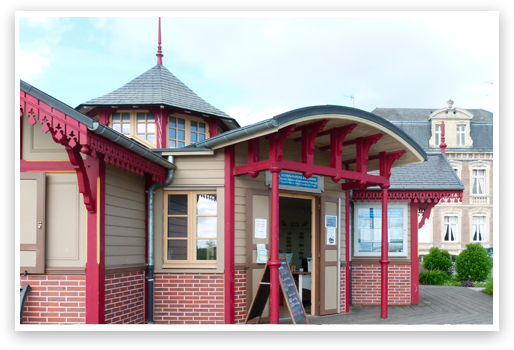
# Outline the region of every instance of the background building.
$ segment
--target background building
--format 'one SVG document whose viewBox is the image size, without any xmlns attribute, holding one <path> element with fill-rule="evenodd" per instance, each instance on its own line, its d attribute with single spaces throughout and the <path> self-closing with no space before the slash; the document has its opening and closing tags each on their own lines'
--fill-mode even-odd
<svg viewBox="0 0 514 350">
<path fill-rule="evenodd" d="M 486 248 L 493 249 L 493 113 L 482 109 L 461 109 L 453 106 L 453 101 L 449 100 L 446 108 L 438 109 L 378 108 L 371 112 L 387 119 L 411 136 L 427 153 L 436 153 L 444 151 L 453 168 L 465 187 L 462 202 L 442 202 L 435 206 L 429 219 L 419 233 L 419 256 L 426 255 L 431 247 L 435 246 L 449 251 L 451 255 L 458 255 L 471 242 L 480 242 Z M 440 147 L 443 142 L 447 145 L 445 149 Z"/>
</svg>

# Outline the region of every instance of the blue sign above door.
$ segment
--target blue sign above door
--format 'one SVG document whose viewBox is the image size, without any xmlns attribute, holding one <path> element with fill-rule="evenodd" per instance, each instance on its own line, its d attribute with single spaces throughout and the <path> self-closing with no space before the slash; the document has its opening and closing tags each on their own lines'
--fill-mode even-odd
<svg viewBox="0 0 514 350">
<path fill-rule="evenodd" d="M 309 192 L 320 193 L 324 191 L 324 180 L 323 176 L 319 176 L 313 175 L 309 179 L 305 178 L 302 174 L 283 171 L 279 173 L 279 189 L 293 190 L 305 192 Z M 271 174 L 268 170 L 266 173 L 266 185 L 271 186 Z"/>
</svg>

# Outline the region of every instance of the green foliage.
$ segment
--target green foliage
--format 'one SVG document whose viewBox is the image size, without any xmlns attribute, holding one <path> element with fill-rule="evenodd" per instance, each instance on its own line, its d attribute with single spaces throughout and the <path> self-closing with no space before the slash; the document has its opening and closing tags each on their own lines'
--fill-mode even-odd
<svg viewBox="0 0 514 350">
<path fill-rule="evenodd" d="M 419 275 L 419 283 L 423 285 L 445 285 L 449 278 L 446 272 L 435 270 L 431 271 L 421 271 Z"/>
<path fill-rule="evenodd" d="M 488 278 L 485 285 L 485 290 L 484 288 L 483 292 L 490 295 L 493 295 L 493 278 L 491 274 L 488 277 Z"/>
<path fill-rule="evenodd" d="M 457 256 L 455 268 L 457 273 L 457 276 L 460 281 L 469 281 L 480 282 L 486 280 L 490 273 L 493 266 L 493 262 L 487 250 L 479 243 L 471 243 L 466 245 L 467 249 L 463 251 Z"/>
<path fill-rule="evenodd" d="M 451 257 L 448 251 L 440 249 L 436 247 L 432 247 L 429 251 L 429 254 L 424 257 L 423 262 L 423 266 L 426 270 L 431 271 L 441 271 L 445 272 L 448 276 L 452 275 L 453 266 Z"/>
</svg>

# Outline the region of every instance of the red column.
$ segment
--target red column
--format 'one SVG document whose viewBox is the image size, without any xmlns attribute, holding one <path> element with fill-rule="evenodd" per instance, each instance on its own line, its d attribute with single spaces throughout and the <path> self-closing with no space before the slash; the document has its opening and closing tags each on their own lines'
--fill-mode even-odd
<svg viewBox="0 0 514 350">
<path fill-rule="evenodd" d="M 418 245 L 418 217 L 419 203 L 411 202 L 411 304 L 415 305 L 419 304 L 419 268 Z"/>
<path fill-rule="evenodd" d="M 381 318 L 388 318 L 388 266 L 389 262 L 388 255 L 388 215 L 387 211 L 388 207 L 388 191 L 389 185 L 382 185 L 382 226 L 381 249 L 381 261 L 380 259 L 381 267 Z"/>
<path fill-rule="evenodd" d="M 346 263 L 345 274 L 345 289 L 346 293 L 345 298 L 345 312 L 350 312 L 350 199 L 351 201 L 350 195 L 351 191 L 347 189 L 346 193 L 346 197 L 345 206 L 346 204 L 345 213 L 345 222 L 346 220 L 345 227 L 346 231 L 345 240 L 346 241 L 345 248 Z"/>
<path fill-rule="evenodd" d="M 279 276 L 278 269 L 281 264 L 279 260 L 278 252 L 279 248 L 279 174 L 282 169 L 273 168 L 269 170 L 272 174 L 271 214 L 270 239 L 270 258 L 268 265 L 270 268 L 270 324 L 279 324 L 279 299 L 280 295 Z"/>
<path fill-rule="evenodd" d="M 88 155 L 85 161 L 86 169 L 91 191 L 96 207 L 95 211 L 88 211 L 87 216 L 87 258 L 85 270 L 86 284 L 86 324 L 103 324 L 105 319 L 105 237 L 104 233 L 105 221 L 104 211 L 105 205 L 105 169 L 104 164 L 100 154 L 96 159 Z"/>
<path fill-rule="evenodd" d="M 225 234 L 225 258 L 224 263 L 225 267 L 224 282 L 224 319 L 225 324 L 235 324 L 235 307 L 234 303 L 235 295 L 235 265 L 234 258 L 235 242 L 234 237 L 235 231 L 234 227 L 235 223 L 235 215 L 234 217 L 235 205 L 234 198 L 235 184 L 233 172 L 235 162 L 234 157 L 234 146 L 229 146 L 225 148 L 225 206 L 224 214 Z"/>
</svg>

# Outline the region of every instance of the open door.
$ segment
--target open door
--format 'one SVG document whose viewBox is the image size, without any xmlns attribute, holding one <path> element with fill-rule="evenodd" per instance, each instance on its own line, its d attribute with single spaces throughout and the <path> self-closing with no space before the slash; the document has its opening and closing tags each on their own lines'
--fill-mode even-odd
<svg viewBox="0 0 514 350">
<path fill-rule="evenodd" d="M 339 290 L 340 277 L 339 268 L 339 247 L 340 227 L 339 204 L 339 199 L 321 196 L 321 213 L 319 223 L 320 223 L 319 248 L 319 286 L 320 290 L 319 307 L 319 315 L 337 314 L 340 301 Z"/>
</svg>

